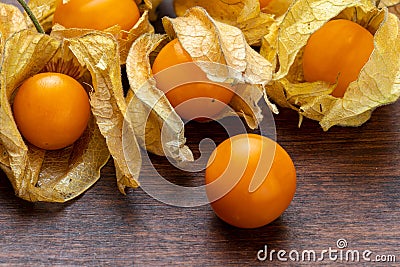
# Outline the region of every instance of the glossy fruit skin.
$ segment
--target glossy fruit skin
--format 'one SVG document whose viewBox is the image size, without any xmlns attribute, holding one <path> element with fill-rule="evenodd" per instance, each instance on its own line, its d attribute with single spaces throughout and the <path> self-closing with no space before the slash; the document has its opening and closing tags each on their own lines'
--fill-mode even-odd
<svg viewBox="0 0 400 267">
<path fill-rule="evenodd" d="M 227 85 L 218 84 L 210 81 L 202 70 L 194 64 L 192 59 L 188 53 L 182 47 L 178 39 L 174 39 L 161 49 L 154 62 L 152 67 L 152 71 L 156 80 L 158 88 L 163 91 L 171 104 L 182 118 L 188 120 L 194 119 L 200 121 L 212 117 L 220 112 L 230 101 L 234 94 L 234 90 Z"/>
<path fill-rule="evenodd" d="M 259 135 L 251 134 L 240 134 L 230 138 L 219 144 L 212 154 L 209 160 L 205 175 L 206 187 L 206 192 L 210 201 L 214 200 L 216 195 L 220 195 L 227 192 L 219 192 L 219 188 L 223 187 L 228 183 L 232 181 L 240 181 L 227 194 L 211 203 L 213 209 L 217 216 L 227 223 L 240 228 L 257 228 L 268 224 L 278 218 L 287 208 L 290 204 L 294 196 L 296 189 L 296 173 L 294 165 L 290 157 L 284 149 L 274 141 L 270 139 Z M 252 179 L 257 176 L 260 178 L 265 178 L 259 187 L 251 192 L 249 186 Z M 227 179 L 215 188 L 208 187 L 212 182 L 222 179 Z M 241 165 L 245 172 L 233 170 Z M 256 172 L 257 166 L 260 167 Z M 273 152 L 275 147 L 275 155 Z"/>
<path fill-rule="evenodd" d="M 112 0 L 70 0 L 64 4 L 62 0 L 59 0 L 54 15 L 53 24 L 57 23 L 67 28 L 79 28 L 100 30 L 104 30 L 115 25 L 119 25 L 123 30 L 128 31 L 136 24 L 140 17 L 140 12 L 134 0 L 120 0 L 116 1 Z"/>
<path fill-rule="evenodd" d="M 260 9 L 261 9 L 267 6 L 272 0 L 259 0 L 260 4 Z"/>
<path fill-rule="evenodd" d="M 74 143 L 82 134 L 86 128 L 90 117 L 91 112 L 88 94 L 84 89 L 81 84 L 71 77 L 64 74 L 47 72 L 34 75 L 23 83 L 18 90 L 14 99 L 13 106 L 13 112 L 15 121 L 20 132 L 28 142 L 40 148 L 48 150 L 54 150 L 66 147 Z"/>
<path fill-rule="evenodd" d="M 348 85 L 353 81 L 357 80 L 359 73 L 369 58 L 374 48 L 374 44 L 373 35 L 363 27 L 356 23 L 348 20 L 339 19 L 329 21 L 317 31 L 311 35 L 305 47 L 303 58 L 303 63 L 304 79 L 309 82 L 320 81 L 325 81 L 334 84 L 337 79 L 338 83 L 332 94 L 334 97 L 343 97 Z"/>
</svg>

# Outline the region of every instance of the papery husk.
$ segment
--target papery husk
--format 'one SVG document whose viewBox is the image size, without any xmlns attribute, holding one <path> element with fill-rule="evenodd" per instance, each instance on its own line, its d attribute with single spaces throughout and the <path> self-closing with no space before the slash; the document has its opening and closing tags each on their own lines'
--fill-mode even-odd
<svg viewBox="0 0 400 267">
<path fill-rule="evenodd" d="M 201 64 L 201 62 L 208 62 L 221 64 L 223 66 L 227 66 L 235 71 L 239 76 L 234 77 L 234 83 L 244 85 L 244 92 L 239 95 L 235 95 L 229 105 L 237 112 L 243 115 L 251 128 L 257 127 L 257 121 L 260 121 L 261 111 L 258 106 L 258 102 L 262 96 L 264 86 L 269 83 L 272 77 L 273 67 L 271 63 L 260 55 L 250 47 L 240 29 L 230 25 L 216 21 L 208 14 L 206 10 L 200 7 L 195 7 L 188 10 L 184 16 L 172 19 L 167 17 L 163 18 L 164 28 L 170 39 L 178 38 L 182 46 L 199 66 L 208 74 L 209 78 L 216 77 L 228 77 L 229 73 L 223 73 L 226 69 L 217 68 L 218 73 L 213 73 L 215 69 L 208 69 L 206 64 Z M 274 113 L 278 113 L 277 108 L 265 98 L 266 102 Z"/>
<path fill-rule="evenodd" d="M 57 0 L 29 0 L 28 5 L 34 15 L 45 32 L 49 32 L 51 30 L 54 12 L 55 12 L 56 4 Z M 27 21 L 29 25 L 33 28 L 33 24 L 30 19 L 26 13 L 24 13 Z"/>
<path fill-rule="evenodd" d="M 1 59 L 2 49 L 3 51 L 5 40 L 11 36 L 14 33 L 21 30 L 26 29 L 28 26 L 26 22 L 25 18 L 21 12 L 16 6 L 9 4 L 0 3 L 0 57 Z"/>
<path fill-rule="evenodd" d="M 2 126 L 0 130 L 0 140 L 8 155 L 9 164 L 1 164 L 2 168 L 9 178 L 17 196 L 29 201 L 63 202 L 78 196 L 96 182 L 100 175 L 100 169 L 107 162 L 109 155 L 107 146 L 92 118 L 89 123 L 87 129 L 80 139 L 72 146 L 58 151 L 46 151 L 25 143 L 16 126 L 11 109 L 14 94 L 24 80 L 41 71 L 62 46 L 60 42 L 46 35 L 38 34 L 28 30 L 23 30 L 12 35 L 5 44 L 3 63 L 1 67 L 1 92 L 0 99 L 1 105 L 0 116 Z"/>
<path fill-rule="evenodd" d="M 28 15 L 23 11 L 22 7 L 16 0 L 14 5 L 2 3 L 0 3 L 0 32 L 8 33 L 8 35 L 17 32 L 17 31 L 29 28 L 34 29 L 35 27 Z M 35 17 L 45 32 L 49 32 L 51 30 L 54 11 L 55 11 L 56 0 L 31 0 L 27 3 L 32 12 Z"/>
<path fill-rule="evenodd" d="M 9 167 L 10 163 L 9 162 L 8 154 L 5 147 L 0 143 L 0 165 L 2 165 L 6 167 Z"/>
<path fill-rule="evenodd" d="M 231 0 L 227 1 L 221 0 L 215 0 L 211 1 L 207 0 L 174 0 L 174 5 L 175 11 L 178 16 L 182 16 L 191 8 L 197 6 L 203 7 L 209 14 L 212 17 L 216 20 L 239 28 L 244 34 L 248 43 L 255 46 L 261 46 L 261 38 L 269 33 L 269 27 L 275 22 L 274 15 L 261 12 L 260 7 L 259 0 Z"/>
<path fill-rule="evenodd" d="M 363 0 L 356 2 L 352 1 L 332 2 L 317 0 L 310 1 L 300 0 L 293 5 L 280 24 L 268 35 L 264 37 L 261 53 L 268 59 L 274 58 L 276 53 L 278 61 L 274 61 L 278 68 L 273 78 L 273 82 L 267 87 L 267 93 L 278 105 L 296 110 L 302 116 L 319 121 L 324 131 L 335 125 L 346 126 L 359 126 L 366 122 L 375 108 L 395 102 L 399 98 L 400 92 L 399 82 L 400 78 L 400 43 L 399 20 L 395 15 L 388 12 L 387 8 L 377 9 L 371 1 Z M 357 80 L 349 85 L 343 98 L 337 98 L 330 95 L 335 86 L 324 82 L 309 83 L 304 81 L 302 67 L 302 53 L 309 37 L 328 21 L 337 18 L 348 19 L 356 22 L 370 31 L 374 36 L 375 48 L 370 58 L 361 71 Z"/>
<path fill-rule="evenodd" d="M 135 25 L 128 32 L 123 30 L 117 25 L 104 30 L 104 32 L 112 34 L 117 40 L 119 45 L 120 59 L 120 64 L 125 64 L 127 56 L 129 49 L 134 41 L 141 35 L 145 33 L 150 33 L 155 31 L 149 20 L 149 12 L 152 8 L 152 4 L 151 0 L 136 0 L 141 16 Z M 65 29 L 62 25 L 56 24 L 51 29 L 51 34 L 53 37 L 61 39 L 66 38 L 71 38 L 81 36 L 89 33 L 93 31 L 92 29 L 81 29 L 75 28 Z M 45 9 L 46 8 L 53 10 L 51 17 L 52 19 L 55 9 L 51 9 L 50 3 L 51 5 L 56 0 L 51 0 L 49 5 L 41 8 Z M 44 2 L 46 0 L 40 0 Z"/>
<path fill-rule="evenodd" d="M 166 40 L 166 36 L 157 34 L 145 34 L 137 39 L 131 47 L 127 60 L 126 67 L 131 91 L 128 97 L 129 107 L 126 116 L 133 126 L 139 143 L 143 148 L 155 154 L 169 157 L 174 159 L 179 162 L 186 161 L 193 161 L 193 155 L 189 148 L 185 145 L 186 140 L 184 136 L 184 124 L 178 115 L 177 115 L 165 96 L 160 90 L 156 88 L 156 83 L 152 74 L 149 58 L 151 53 L 156 50 L 161 43 Z"/>
<path fill-rule="evenodd" d="M 155 154 L 171 157 L 178 161 L 193 160 L 192 152 L 185 146 L 184 125 L 182 121 L 175 111 L 162 91 L 157 88 L 151 69 L 151 62 L 163 46 L 172 39 L 178 38 L 183 47 L 191 56 L 194 62 L 201 63 L 206 62 L 224 64 L 217 70 L 221 72 L 214 73 L 215 69 L 207 69 L 206 65 L 198 64 L 211 77 L 228 77 L 228 66 L 240 74 L 231 82 L 243 85 L 244 90 L 241 94 L 242 99 L 235 95 L 229 104 L 234 110 L 245 118 L 251 128 L 255 128 L 262 118 L 261 111 L 257 104 L 263 96 L 262 86 L 270 81 L 272 74 L 272 65 L 252 49 L 247 43 L 241 31 L 235 27 L 214 21 L 203 8 L 193 8 L 185 16 L 174 19 L 163 18 L 164 27 L 168 35 L 146 34 L 138 39 L 131 48 L 126 65 L 129 82 L 132 90 L 130 107 L 131 111 L 127 113 L 134 126 L 140 145 Z M 232 114 L 223 114 L 224 117 Z M 161 132 L 162 127 L 164 137 Z"/>
<path fill-rule="evenodd" d="M 139 186 L 137 179 L 139 175 L 141 164 L 141 156 L 139 147 L 133 130 L 129 123 L 125 120 L 125 116 L 127 108 L 124 96 L 121 77 L 120 65 L 118 59 L 119 50 L 118 45 L 109 34 L 97 32 L 95 33 L 90 33 L 78 38 L 69 39 L 70 44 L 69 47 L 80 63 L 87 67 L 91 74 L 94 91 L 90 94 L 92 111 L 102 135 L 106 138 L 108 148 L 113 158 L 117 176 L 117 184 L 121 193 L 125 194 L 125 188 L 128 187 L 134 188 Z M 124 153 L 129 153 L 130 157 L 135 159 L 135 162 L 128 162 Z M 125 139 L 125 147 L 123 147 L 123 134 Z M 125 121 L 125 132 L 123 129 Z"/>
<path fill-rule="evenodd" d="M 118 60 L 118 46 L 113 37 L 107 33 L 96 32 L 80 37 L 60 40 L 47 35 L 39 34 L 29 30 L 23 30 L 12 35 L 6 42 L 1 74 L 1 84 L 0 115 L 2 127 L 0 131 L 0 152 L 4 152 L 0 158 L 0 166 L 7 175 L 13 186 L 17 196 L 29 201 L 65 202 L 82 194 L 99 179 L 101 168 L 107 163 L 111 151 L 118 174 L 117 179 L 118 188 L 124 193 L 125 187 L 137 187 L 137 173 L 129 174 L 127 164 L 133 164 L 133 169 L 139 170 L 141 165 L 140 154 L 136 162 L 126 162 L 123 156 L 123 150 L 121 142 L 123 116 L 125 105 L 120 77 L 120 66 Z M 28 78 L 43 71 L 55 71 L 64 73 L 76 79 L 90 91 L 90 100 L 93 115 L 84 134 L 71 146 L 64 149 L 53 151 L 48 151 L 37 148 L 25 142 L 18 130 L 13 117 L 11 107 L 16 89 Z M 135 154 L 139 151 L 134 135 L 128 131 L 128 139 L 132 145 L 128 151 Z M 94 87 L 88 87 L 92 82 Z"/>
</svg>

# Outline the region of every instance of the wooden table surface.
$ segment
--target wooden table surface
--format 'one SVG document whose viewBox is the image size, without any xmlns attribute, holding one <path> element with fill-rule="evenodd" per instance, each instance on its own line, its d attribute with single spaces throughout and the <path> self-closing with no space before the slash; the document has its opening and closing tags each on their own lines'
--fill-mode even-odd
<svg viewBox="0 0 400 267">
<path fill-rule="evenodd" d="M 203 266 L 251 264 L 258 264 L 257 252 L 267 245 L 269 249 L 281 250 L 310 250 L 321 251 L 330 247 L 336 248 L 336 240 L 343 238 L 347 240 L 348 248 L 363 251 L 369 249 L 376 255 L 395 255 L 400 263 L 400 153 L 400 102 L 377 109 L 369 122 L 359 128 L 345 128 L 335 127 L 324 133 L 315 121 L 305 120 L 301 128 L 297 128 L 297 114 L 289 110 L 282 110 L 280 115 L 276 116 L 277 139 L 293 158 L 297 169 L 298 189 L 291 205 L 281 217 L 269 225 L 258 229 L 244 230 L 232 227 L 219 220 L 208 205 L 195 208 L 181 208 L 166 205 L 153 199 L 140 189 L 130 190 L 126 197 L 120 194 L 116 188 L 114 168 L 111 162 L 104 167 L 101 179 L 80 198 L 65 204 L 29 203 L 16 198 L 5 174 L 0 173 L 0 264 L 76 265 L 158 265 L 183 264 Z M 212 137 L 217 143 L 225 139 L 225 133 L 217 127 L 215 132 L 208 131 L 216 124 L 206 125 L 192 123 L 187 126 L 189 145 L 194 149 L 203 136 Z M 153 157 L 153 163 L 161 172 L 168 173 L 171 180 L 189 185 L 201 183 L 204 173 L 185 175 L 174 169 L 161 157 Z M 145 166 L 140 178 L 144 180 L 148 171 Z"/>
<path fill-rule="evenodd" d="M 120 195 L 116 186 L 114 168 L 111 161 L 103 168 L 101 179 L 80 198 L 65 204 L 31 203 L 16 198 L 5 174 L 0 171 L 0 265 L 82 266 L 177 265 L 215 266 L 242 265 L 263 265 L 280 263 L 275 253 L 272 262 L 257 260 L 257 253 L 267 245 L 268 251 L 274 250 L 297 251 L 313 250 L 319 253 L 330 248 L 340 251 L 355 250 L 360 252 L 371 251 L 369 258 L 379 257 L 400 262 L 400 140 L 400 102 L 376 109 L 370 121 L 358 128 L 347 128 L 335 127 L 324 133 L 316 122 L 309 120 L 304 121 L 301 128 L 297 128 L 298 116 L 294 111 L 281 109 L 281 114 L 275 117 L 278 141 L 292 157 L 296 166 L 298 179 L 296 194 L 291 205 L 282 216 L 268 226 L 251 230 L 236 229 L 219 220 L 208 205 L 192 208 L 184 208 L 169 206 L 152 198 L 141 189 L 129 190 L 127 196 Z M 225 133 L 216 123 L 206 124 L 191 123 L 186 126 L 189 146 L 195 150 L 202 137 L 210 137 L 218 144 L 226 137 Z M 188 174 L 172 168 L 166 160 L 160 157 L 152 157 L 153 163 L 161 173 L 171 181 L 188 186 L 202 184 L 204 172 Z M 347 247 L 340 250 L 336 246 L 339 239 L 347 240 Z M 151 174 L 148 166 L 144 166 L 141 175 L 141 180 Z M 323 263 L 330 265 L 334 262 L 326 254 Z M 289 260 L 288 265 L 301 264 Z M 368 262 L 360 258 L 360 264 Z M 345 259 L 337 262 L 346 263 Z"/>
</svg>

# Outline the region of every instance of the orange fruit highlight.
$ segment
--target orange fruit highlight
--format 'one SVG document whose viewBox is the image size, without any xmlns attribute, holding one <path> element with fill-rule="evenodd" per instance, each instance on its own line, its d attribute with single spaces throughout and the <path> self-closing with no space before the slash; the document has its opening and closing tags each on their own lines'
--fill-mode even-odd
<svg viewBox="0 0 400 267">
<path fill-rule="evenodd" d="M 311 35 L 304 50 L 303 63 L 304 79 L 309 82 L 324 81 L 333 84 L 337 81 L 337 86 L 331 94 L 336 97 L 343 97 L 349 84 L 357 79 L 361 70 L 369 58 L 374 48 L 374 44 L 373 35 L 367 30 L 355 22 L 343 19 L 328 21 L 324 26 Z"/>
<path fill-rule="evenodd" d="M 71 77 L 64 74 L 47 72 L 38 74 L 26 80 L 19 88 L 14 99 L 13 106 L 14 119 L 20 132 L 28 142 L 42 149 L 51 150 L 60 149 L 68 146 L 74 143 L 82 134 L 86 128 L 90 117 L 91 112 L 88 94 L 84 89 L 80 83 Z"/>
<path fill-rule="evenodd" d="M 179 115 L 183 118 L 189 120 L 194 119 L 200 121 L 212 117 L 220 112 L 230 102 L 235 92 L 228 86 L 213 82 L 208 79 L 206 74 L 195 64 L 182 64 L 193 62 L 192 58 L 183 48 L 176 38 L 161 49 L 154 62 L 152 68 L 153 73 L 157 83 L 157 87 L 164 92 L 169 101 Z"/>
<path fill-rule="evenodd" d="M 122 30 L 129 31 L 136 23 L 140 17 L 140 12 L 134 0 L 120 0 L 116 1 L 112 0 L 70 0 L 65 2 L 62 0 L 58 0 L 58 1 L 54 15 L 53 24 L 57 23 L 67 28 L 80 28 L 102 30 L 109 28 L 115 25 L 119 25 Z"/>
</svg>

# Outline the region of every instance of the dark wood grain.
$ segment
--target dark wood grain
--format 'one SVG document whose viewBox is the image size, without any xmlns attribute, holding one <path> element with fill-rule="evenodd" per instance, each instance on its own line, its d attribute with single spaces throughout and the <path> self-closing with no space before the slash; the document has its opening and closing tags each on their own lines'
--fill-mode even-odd
<svg viewBox="0 0 400 267">
<path fill-rule="evenodd" d="M 400 262 L 400 226 L 398 222 L 400 215 L 400 127 L 400 102 L 377 109 L 369 122 L 359 128 L 347 128 L 335 127 L 324 134 L 315 121 L 305 120 L 301 128 L 297 129 L 297 114 L 289 110 L 282 110 L 276 121 L 278 140 L 294 159 L 298 176 L 298 188 L 292 204 L 282 216 L 268 226 L 252 230 L 243 230 L 232 227 L 219 220 L 207 205 L 195 208 L 181 208 L 169 206 L 154 200 L 140 189 L 130 190 L 127 196 L 120 195 L 116 187 L 114 169 L 111 162 L 104 167 L 100 181 L 81 197 L 67 204 L 29 203 L 16 198 L 4 173 L 0 174 L 0 264 L 71 265 L 154 265 L 185 264 L 203 266 L 251 264 L 258 264 L 256 253 L 266 245 L 271 249 L 297 250 L 312 249 L 319 251 L 330 247 L 335 248 L 337 239 L 344 238 L 348 241 L 349 249 L 370 250 L 377 254 L 394 254 Z M 165 159 L 153 156 L 153 164 L 171 180 L 187 185 L 198 185 L 203 180 L 203 173 L 186 175 L 170 166 Z M 187 126 L 189 144 L 193 149 L 203 136 L 212 137 L 217 143 L 225 139 L 225 132 L 217 127 L 211 132 L 212 124 L 206 125 L 192 123 Z M 149 175 L 148 168 L 144 166 L 140 179 Z"/>
</svg>

